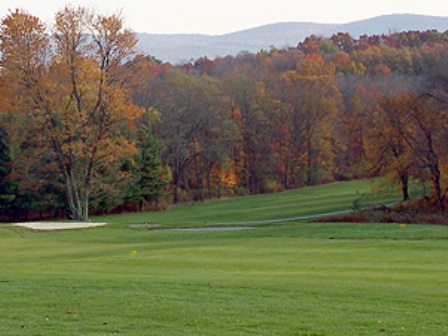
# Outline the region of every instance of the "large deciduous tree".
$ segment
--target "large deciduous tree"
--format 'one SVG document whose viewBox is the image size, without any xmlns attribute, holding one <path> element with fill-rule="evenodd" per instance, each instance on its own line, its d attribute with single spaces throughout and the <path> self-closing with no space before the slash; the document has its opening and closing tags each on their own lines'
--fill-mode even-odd
<svg viewBox="0 0 448 336">
<path fill-rule="evenodd" d="M 297 70 L 290 73 L 290 78 L 294 92 L 291 99 L 293 107 L 298 110 L 299 116 L 297 121 L 301 123 L 301 136 L 300 140 L 303 144 L 304 169 L 306 172 L 306 184 L 311 185 L 326 179 L 318 176 L 319 172 L 324 173 L 331 171 L 333 159 L 331 148 L 331 144 L 333 121 L 338 109 L 338 105 L 341 98 L 336 83 L 334 75 L 335 69 L 332 64 L 327 64 L 321 56 L 317 54 L 310 54 L 303 61 L 299 63 Z"/>
<path fill-rule="evenodd" d="M 38 18 L 20 10 L 13 11 L 2 21 L 0 31 L 2 38 L 0 49 L 2 54 L 1 65 L 13 88 L 22 98 L 20 109 L 27 112 L 27 117 L 34 120 L 36 140 L 48 146 L 54 153 L 58 169 L 64 181 L 68 207 L 73 218 L 86 221 L 89 217 L 89 200 L 95 187 L 95 182 L 101 178 L 102 171 L 119 165 L 120 160 L 135 153 L 135 147 L 128 136 L 129 125 L 141 114 L 140 110 L 129 102 L 124 92 L 121 68 L 123 61 L 132 53 L 137 41 L 134 34 L 123 27 L 123 21 L 119 15 L 106 16 L 96 15 L 81 7 L 67 6 L 56 14 L 53 32 L 49 36 L 44 25 Z"/>
<path fill-rule="evenodd" d="M 244 188 L 255 194 L 260 192 L 267 175 L 268 168 L 266 162 L 268 157 L 269 149 L 267 145 L 269 139 L 267 134 L 269 121 L 267 117 L 265 105 L 265 91 L 264 84 L 258 81 L 250 74 L 241 69 L 241 71 L 235 71 L 224 78 L 224 87 L 227 94 L 232 98 L 235 118 L 240 130 L 241 145 L 235 158 L 236 163 L 238 167 L 240 179 Z"/>
<path fill-rule="evenodd" d="M 392 178 L 393 182 L 398 181 L 401 187 L 402 195 L 404 201 L 409 200 L 409 181 L 411 173 L 411 169 L 415 161 L 410 149 L 402 135 L 407 126 L 403 117 L 403 109 L 405 106 L 403 103 L 404 97 L 399 94 L 394 96 L 385 96 L 380 99 L 379 104 L 379 108 L 368 112 L 365 117 L 367 138 L 367 148 L 370 166 L 375 170 L 377 174 L 383 174 Z"/>
<path fill-rule="evenodd" d="M 441 213 L 445 213 L 445 196 L 446 190 L 443 189 L 443 169 L 447 164 L 446 160 L 447 156 L 446 137 L 446 132 L 448 128 L 448 114 L 446 110 L 440 110 L 436 107 L 428 96 L 405 94 L 403 104 L 405 108 L 404 122 L 408 125 L 402 134 L 404 139 L 414 154 L 425 168 L 429 171 L 433 189 L 434 196 L 437 201 L 439 209 Z"/>
<path fill-rule="evenodd" d="M 414 160 L 421 170 L 426 170 L 429 174 L 433 189 L 433 195 L 437 202 L 440 212 L 445 212 L 443 184 L 443 168 L 446 164 L 447 151 L 445 138 L 448 122 L 448 116 L 446 111 L 435 109 L 431 97 L 413 92 L 400 92 L 392 96 L 384 96 L 380 102 L 381 109 L 376 117 L 384 121 L 381 126 L 381 133 L 376 134 L 375 139 L 376 145 L 383 150 L 383 154 L 390 158 L 387 165 L 396 171 L 396 176 L 400 179 L 403 190 L 403 198 L 407 198 L 406 191 L 410 167 Z M 378 129 L 380 125 L 372 127 Z M 383 159 L 377 158 L 386 164 Z"/>
</svg>

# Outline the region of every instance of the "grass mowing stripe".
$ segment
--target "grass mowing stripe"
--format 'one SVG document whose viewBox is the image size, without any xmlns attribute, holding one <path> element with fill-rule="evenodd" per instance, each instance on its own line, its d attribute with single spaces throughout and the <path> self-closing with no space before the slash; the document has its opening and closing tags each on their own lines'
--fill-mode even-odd
<svg viewBox="0 0 448 336">
<path fill-rule="evenodd" d="M 348 209 L 352 209 L 354 201 L 359 201 L 361 206 L 365 206 L 388 203 L 399 200 L 399 195 L 385 195 L 379 196 L 372 192 L 372 181 L 353 181 L 352 182 L 336 183 L 314 187 L 309 187 L 280 193 L 259 195 L 215 201 L 211 201 L 189 205 L 182 205 L 174 206 L 168 211 L 153 213 L 144 213 L 104 216 L 97 217 L 93 220 L 121 225 L 150 223 L 159 224 L 165 227 L 179 227 L 208 226 L 225 223 L 294 217 L 324 213 Z"/>
<path fill-rule="evenodd" d="M 374 334 L 383 329 L 392 334 L 445 335 L 447 330 L 443 322 L 447 307 L 445 300 L 448 290 L 445 271 L 447 267 L 446 231 L 444 227 L 409 226 L 404 230 L 397 225 L 300 223 L 259 229 L 248 232 L 203 233 L 120 230 L 105 228 L 79 232 L 69 242 L 70 232 L 45 234 L 35 233 L 26 238 L 10 236 L 2 242 L 1 258 L 3 267 L 1 276 L 2 302 L 9 302 L 0 309 L 3 320 L 0 328 L 1 334 L 90 335 L 121 333 L 137 335 L 193 335 L 202 334 L 225 335 L 252 334 L 347 335 Z M 94 239 L 95 234 L 116 239 L 115 243 Z M 17 260 L 13 250 L 27 245 L 29 253 L 22 249 Z"/>
</svg>

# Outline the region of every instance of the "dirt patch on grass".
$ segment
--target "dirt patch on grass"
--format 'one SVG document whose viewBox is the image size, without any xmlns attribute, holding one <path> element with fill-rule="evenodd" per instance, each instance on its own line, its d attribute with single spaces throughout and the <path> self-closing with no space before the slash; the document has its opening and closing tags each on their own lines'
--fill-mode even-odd
<svg viewBox="0 0 448 336">
<path fill-rule="evenodd" d="M 448 215 L 439 213 L 435 200 L 428 198 L 403 202 L 389 206 L 383 206 L 357 211 L 353 211 L 352 213 L 330 216 L 315 220 L 315 222 L 348 222 L 359 223 L 363 222 L 380 223 L 394 223 L 417 224 L 425 224 L 448 225 Z"/>
</svg>

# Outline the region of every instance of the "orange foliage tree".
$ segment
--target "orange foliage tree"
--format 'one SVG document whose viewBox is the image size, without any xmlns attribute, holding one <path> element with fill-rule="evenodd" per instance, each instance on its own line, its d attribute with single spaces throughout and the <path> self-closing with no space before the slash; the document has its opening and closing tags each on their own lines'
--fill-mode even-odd
<svg viewBox="0 0 448 336">
<path fill-rule="evenodd" d="M 92 13 L 81 7 L 75 8 L 68 6 L 56 14 L 53 36 L 46 35 L 46 27 L 38 18 L 20 10 L 13 11 L 2 21 L 1 28 L 2 43 L 0 49 L 3 56 L 1 62 L 6 77 L 11 79 L 11 88 L 22 97 L 20 109 L 27 112 L 27 117 L 32 119 L 36 128 L 35 139 L 48 146 L 54 153 L 59 171 L 64 181 L 68 207 L 73 218 L 79 220 L 87 221 L 89 217 L 89 201 L 96 188 L 106 189 L 110 186 L 101 183 L 101 175 L 118 167 L 120 160 L 134 153 L 135 149 L 127 131 L 132 123 L 141 113 L 140 109 L 130 103 L 122 87 L 121 66 L 124 59 L 129 56 L 136 44 L 137 40 L 132 32 L 123 28 L 122 20 L 119 15 L 103 16 Z"/>
<path fill-rule="evenodd" d="M 296 71 L 290 73 L 290 79 L 294 89 L 291 102 L 295 109 L 298 109 L 299 115 L 297 120 L 301 125 L 301 132 L 300 141 L 303 145 L 303 149 L 302 156 L 306 173 L 306 182 L 309 186 L 325 179 L 325 174 L 332 171 L 332 165 L 333 159 L 331 138 L 333 134 L 333 122 L 338 110 L 338 105 L 341 99 L 339 91 L 336 84 L 335 71 L 335 67 L 331 64 L 325 62 L 321 55 L 311 54 L 306 57 L 302 62 L 300 62 Z"/>
</svg>

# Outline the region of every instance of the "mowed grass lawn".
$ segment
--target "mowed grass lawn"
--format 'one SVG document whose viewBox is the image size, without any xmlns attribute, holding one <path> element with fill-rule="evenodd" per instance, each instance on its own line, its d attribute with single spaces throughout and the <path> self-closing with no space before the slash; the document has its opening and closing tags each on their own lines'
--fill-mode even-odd
<svg viewBox="0 0 448 336">
<path fill-rule="evenodd" d="M 180 227 L 230 225 L 235 222 L 254 221 L 296 217 L 319 214 L 349 209 L 353 208 L 355 202 L 362 207 L 399 201 L 401 196 L 397 194 L 378 194 L 373 192 L 375 185 L 372 181 L 365 180 L 340 183 L 333 183 L 314 187 L 310 187 L 278 193 L 226 199 L 217 201 L 210 201 L 188 205 L 174 206 L 168 211 L 107 216 L 102 216 L 98 218 L 93 217 L 93 221 L 104 221 L 119 225 L 151 223 L 164 227 Z"/>
<path fill-rule="evenodd" d="M 38 232 L 6 225 L 0 226 L 0 335 L 385 335 L 448 335 L 448 228 L 444 226 L 384 224 L 359 224 L 291 222 L 238 231 L 179 231 L 131 229 L 115 218 L 115 224 L 99 228 L 52 232 Z"/>
</svg>

